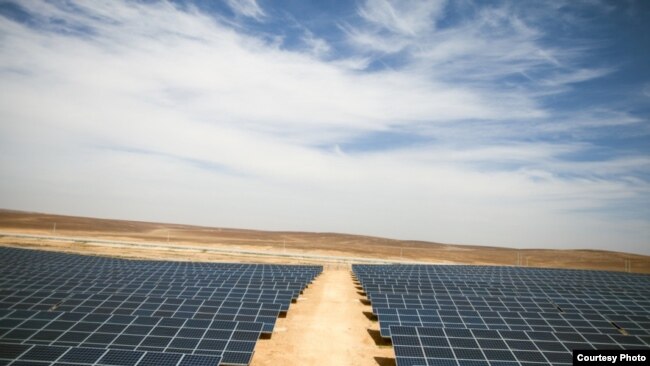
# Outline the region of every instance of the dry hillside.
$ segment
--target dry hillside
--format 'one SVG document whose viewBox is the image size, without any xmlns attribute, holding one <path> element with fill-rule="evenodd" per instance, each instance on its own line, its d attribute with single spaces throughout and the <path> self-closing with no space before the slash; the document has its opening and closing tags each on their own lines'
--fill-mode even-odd
<svg viewBox="0 0 650 366">
<path fill-rule="evenodd" d="M 130 242 L 167 244 L 179 247 L 232 249 L 270 253 L 303 254 L 307 253 L 328 256 L 445 263 L 480 264 L 593 269 L 624 271 L 628 269 L 633 272 L 650 273 L 650 257 L 639 255 L 608 251 L 584 250 L 554 250 L 532 249 L 522 250 L 506 248 L 444 244 L 428 242 L 396 240 L 376 237 L 330 233 L 276 232 L 223 228 L 215 228 L 170 224 L 100 219 L 0 210 L 0 232 L 20 233 L 66 237 L 77 237 Z M 132 249 L 103 248 L 96 245 L 88 245 L 33 239 L 21 239 L 6 236 L 0 239 L 0 244 L 27 246 L 84 253 L 145 258 L 196 260 L 229 260 L 297 262 L 295 259 L 217 254 L 195 250 Z"/>
</svg>

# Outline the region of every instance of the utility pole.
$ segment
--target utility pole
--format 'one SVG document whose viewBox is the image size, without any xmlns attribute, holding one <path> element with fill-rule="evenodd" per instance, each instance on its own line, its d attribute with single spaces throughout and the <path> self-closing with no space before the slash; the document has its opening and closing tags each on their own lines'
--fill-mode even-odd
<svg viewBox="0 0 650 366">
<path fill-rule="evenodd" d="M 628 274 L 631 270 L 631 263 L 629 259 L 626 259 L 625 262 L 625 270 Z"/>
<path fill-rule="evenodd" d="M 167 243 L 169 243 L 170 233 L 168 228 L 167 231 Z"/>
<path fill-rule="evenodd" d="M 286 239 L 283 239 L 283 252 L 287 253 L 286 252 Z"/>
<path fill-rule="evenodd" d="M 55 235 L 56 233 L 56 221 L 53 225 L 53 229 L 52 234 Z"/>
</svg>

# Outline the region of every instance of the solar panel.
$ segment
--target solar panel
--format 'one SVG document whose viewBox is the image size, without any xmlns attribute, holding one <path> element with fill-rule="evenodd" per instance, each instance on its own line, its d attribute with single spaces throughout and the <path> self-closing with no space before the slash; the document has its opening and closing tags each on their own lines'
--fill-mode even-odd
<svg viewBox="0 0 650 366">
<path fill-rule="evenodd" d="M 376 316 L 378 308 L 430 309 L 450 310 L 481 311 L 516 311 L 529 312 L 533 311 L 544 312 L 558 311 L 558 306 L 547 298 L 523 297 L 464 296 L 460 295 L 449 296 L 439 295 L 407 294 L 398 294 L 372 293 L 367 296 L 371 302 L 373 312 Z"/>
<path fill-rule="evenodd" d="M 599 339 L 589 339 L 575 332 L 538 332 L 468 329 L 455 329 L 405 326 L 391 326 L 392 341 L 394 346 L 398 366 L 411 365 L 466 364 L 470 362 L 496 363 L 505 362 L 516 362 L 521 365 L 530 362 L 547 365 L 572 364 L 572 349 L 627 349 L 643 347 L 650 347 L 645 341 L 638 337 L 600 335 Z"/>
<path fill-rule="evenodd" d="M 105 365 L 133 366 L 137 364 L 144 355 L 144 352 L 131 351 L 121 350 L 108 350 L 102 357 L 98 362 Z"/>
<path fill-rule="evenodd" d="M 381 336 L 390 337 L 394 347 L 398 366 L 429 365 L 467 365 L 510 364 L 543 365 L 572 364 L 572 349 L 601 349 L 650 348 L 650 276 L 609 272 L 508 267 L 417 265 L 353 265 L 353 274 L 372 305 L 372 309 L 379 322 Z"/>
<path fill-rule="evenodd" d="M 615 334 L 619 334 L 623 331 L 628 334 L 637 335 L 650 335 L 650 316 L 641 316 L 634 318 L 625 316 L 619 317 L 594 314 L 548 312 L 487 311 L 424 309 L 384 308 L 377 308 L 377 316 L 380 323 L 381 336 L 390 337 L 390 325 L 409 325 L 446 328 L 470 328 L 474 329 L 515 330 L 561 332 L 569 332 Z M 610 320 L 618 319 L 617 323 Z"/>
<path fill-rule="evenodd" d="M 63 356 L 59 360 L 60 362 L 79 363 L 93 364 L 99 360 L 108 351 L 104 349 L 92 348 L 80 348 L 72 348 Z"/>
<path fill-rule="evenodd" d="M 271 302 L 264 303 L 218 300 L 201 300 L 191 301 L 187 299 L 182 299 L 158 297 L 139 297 L 135 299 L 131 296 L 127 297 L 113 295 L 107 296 L 95 294 L 84 293 L 80 294 L 74 294 L 63 300 L 58 300 L 58 306 L 53 310 L 58 311 L 103 314 L 135 315 L 192 319 L 225 320 L 260 322 L 264 323 L 263 333 L 272 333 L 277 318 L 283 309 L 282 304 Z M 25 308 L 20 306 L 22 302 L 18 300 L 8 309 Z M 44 308 L 31 306 L 26 309 L 39 310 Z M 47 310 L 52 311 L 52 307 L 48 305 Z"/>
<path fill-rule="evenodd" d="M 278 315 L 289 310 L 290 304 L 322 271 L 322 266 L 266 265 L 227 263 L 198 263 L 155 261 L 136 261 L 14 249 L 0 248 L 0 337 L 3 343 L 0 360 L 13 361 L 12 365 L 22 363 L 43 364 L 176 365 L 247 365 L 250 361 L 261 332 L 271 333 Z"/>
<path fill-rule="evenodd" d="M 111 350 L 91 348 L 83 348 L 52 346 L 26 345 L 0 342 L 0 348 L 4 351 L 0 352 L 0 363 L 11 363 L 11 365 L 69 365 L 92 366 L 100 365 L 129 366 L 178 366 L 182 365 L 189 366 L 216 366 L 224 363 L 221 356 L 192 355 L 173 353 L 144 352 L 125 350 Z"/>
</svg>

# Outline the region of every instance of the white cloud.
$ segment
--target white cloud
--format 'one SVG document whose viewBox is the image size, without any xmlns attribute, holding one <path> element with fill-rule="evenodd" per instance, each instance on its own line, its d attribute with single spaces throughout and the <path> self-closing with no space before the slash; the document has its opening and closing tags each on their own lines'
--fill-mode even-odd
<svg viewBox="0 0 650 366">
<path fill-rule="evenodd" d="M 519 76 L 529 78 L 529 83 L 518 83 L 519 91 L 539 95 L 566 91 L 565 85 L 597 79 L 615 70 L 609 68 L 599 67 L 590 68 L 573 66 L 577 58 L 584 54 L 586 46 L 578 44 L 571 47 L 559 48 L 541 41 L 545 33 L 523 21 L 522 16 L 533 18 L 534 11 L 517 14 L 507 2 L 498 6 L 486 6 L 477 11 L 471 5 L 465 11 L 469 15 L 459 18 L 454 26 L 436 27 L 436 21 L 444 16 L 447 8 L 447 1 L 412 2 L 408 1 L 367 0 L 359 11 L 366 23 L 344 26 L 350 44 L 380 60 L 387 54 L 403 54 L 410 62 L 410 67 L 415 68 L 422 74 L 440 80 L 478 84 L 487 82 L 493 90 L 505 76 Z M 513 87 L 506 84 L 502 88 Z"/>
<path fill-rule="evenodd" d="M 548 78 L 542 81 L 542 82 L 551 86 L 564 85 L 582 82 L 599 78 L 611 73 L 614 70 L 608 69 L 586 69 L 582 68 L 571 72 L 562 74 Z"/>
<path fill-rule="evenodd" d="M 331 51 L 331 47 L 326 40 L 315 36 L 311 31 L 307 30 L 303 36 L 303 41 L 306 45 L 310 53 L 317 57 L 322 57 L 327 55 Z"/>
<path fill-rule="evenodd" d="M 0 197 L 3 206 L 30 210 L 255 228 L 351 232 L 450 242 L 523 246 L 607 247 L 620 238 L 629 250 L 647 252 L 648 229 L 637 217 L 624 223 L 591 215 L 574 216 L 574 211 L 586 212 L 647 197 L 647 184 L 630 173 L 647 169 L 648 159 L 633 157 L 591 163 L 567 162 L 560 157 L 590 148 L 582 144 L 541 142 L 499 144 L 502 139 L 531 131 L 542 134 L 550 112 L 539 105 L 533 93 L 472 82 L 458 82 L 468 71 L 483 76 L 476 63 L 462 63 L 483 53 L 492 73 L 504 76 L 513 65 L 524 71 L 549 64 L 549 55 L 562 60 L 562 51 L 545 49 L 541 57 L 531 31 L 518 24 L 520 32 L 493 43 L 450 30 L 435 35 L 440 42 L 412 53 L 414 63 L 402 69 L 365 72 L 370 56 L 364 54 L 328 61 L 313 56 L 333 51 L 314 35 L 311 49 L 289 52 L 192 10 L 184 12 L 167 3 L 148 4 L 112 1 L 89 7 L 86 2 L 55 3 L 34 1 L 20 3 L 43 24 L 34 28 L 0 17 Z M 424 33 L 426 19 L 434 22 L 442 7 L 413 13 L 407 5 L 389 4 L 395 17 L 367 12 L 366 18 L 405 39 Z M 404 131 L 444 142 L 358 152 L 346 150 L 344 144 L 372 133 Z M 497 54 L 512 40 L 525 51 Z M 586 126 L 604 122 L 595 115 L 585 115 Z M 482 128 L 465 128 L 467 121 L 485 121 Z M 605 111 L 598 114 L 622 119 L 630 116 Z M 439 68 L 424 68 L 424 60 L 435 61 Z"/>
<path fill-rule="evenodd" d="M 252 18 L 259 20 L 263 19 L 266 15 L 262 8 L 259 5 L 256 0 L 226 0 L 228 5 L 236 14 Z"/>
<path fill-rule="evenodd" d="M 427 0 L 423 1 L 415 0 L 368 0 L 359 8 L 359 13 L 364 19 L 380 28 L 403 35 L 414 36 L 431 30 L 435 25 L 435 20 L 442 12 L 446 3 L 444 0 Z"/>
</svg>

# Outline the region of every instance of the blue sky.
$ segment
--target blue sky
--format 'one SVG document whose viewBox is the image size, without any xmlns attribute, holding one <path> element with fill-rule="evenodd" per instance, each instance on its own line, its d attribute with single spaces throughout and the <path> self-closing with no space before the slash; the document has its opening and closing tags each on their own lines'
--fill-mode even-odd
<svg viewBox="0 0 650 366">
<path fill-rule="evenodd" d="M 0 1 L 0 206 L 6 208 L 103 217 L 275 230 L 332 231 L 454 243 L 522 247 L 611 249 L 650 254 L 650 11 L 648 1 L 278 1 L 26 1 Z"/>
</svg>

